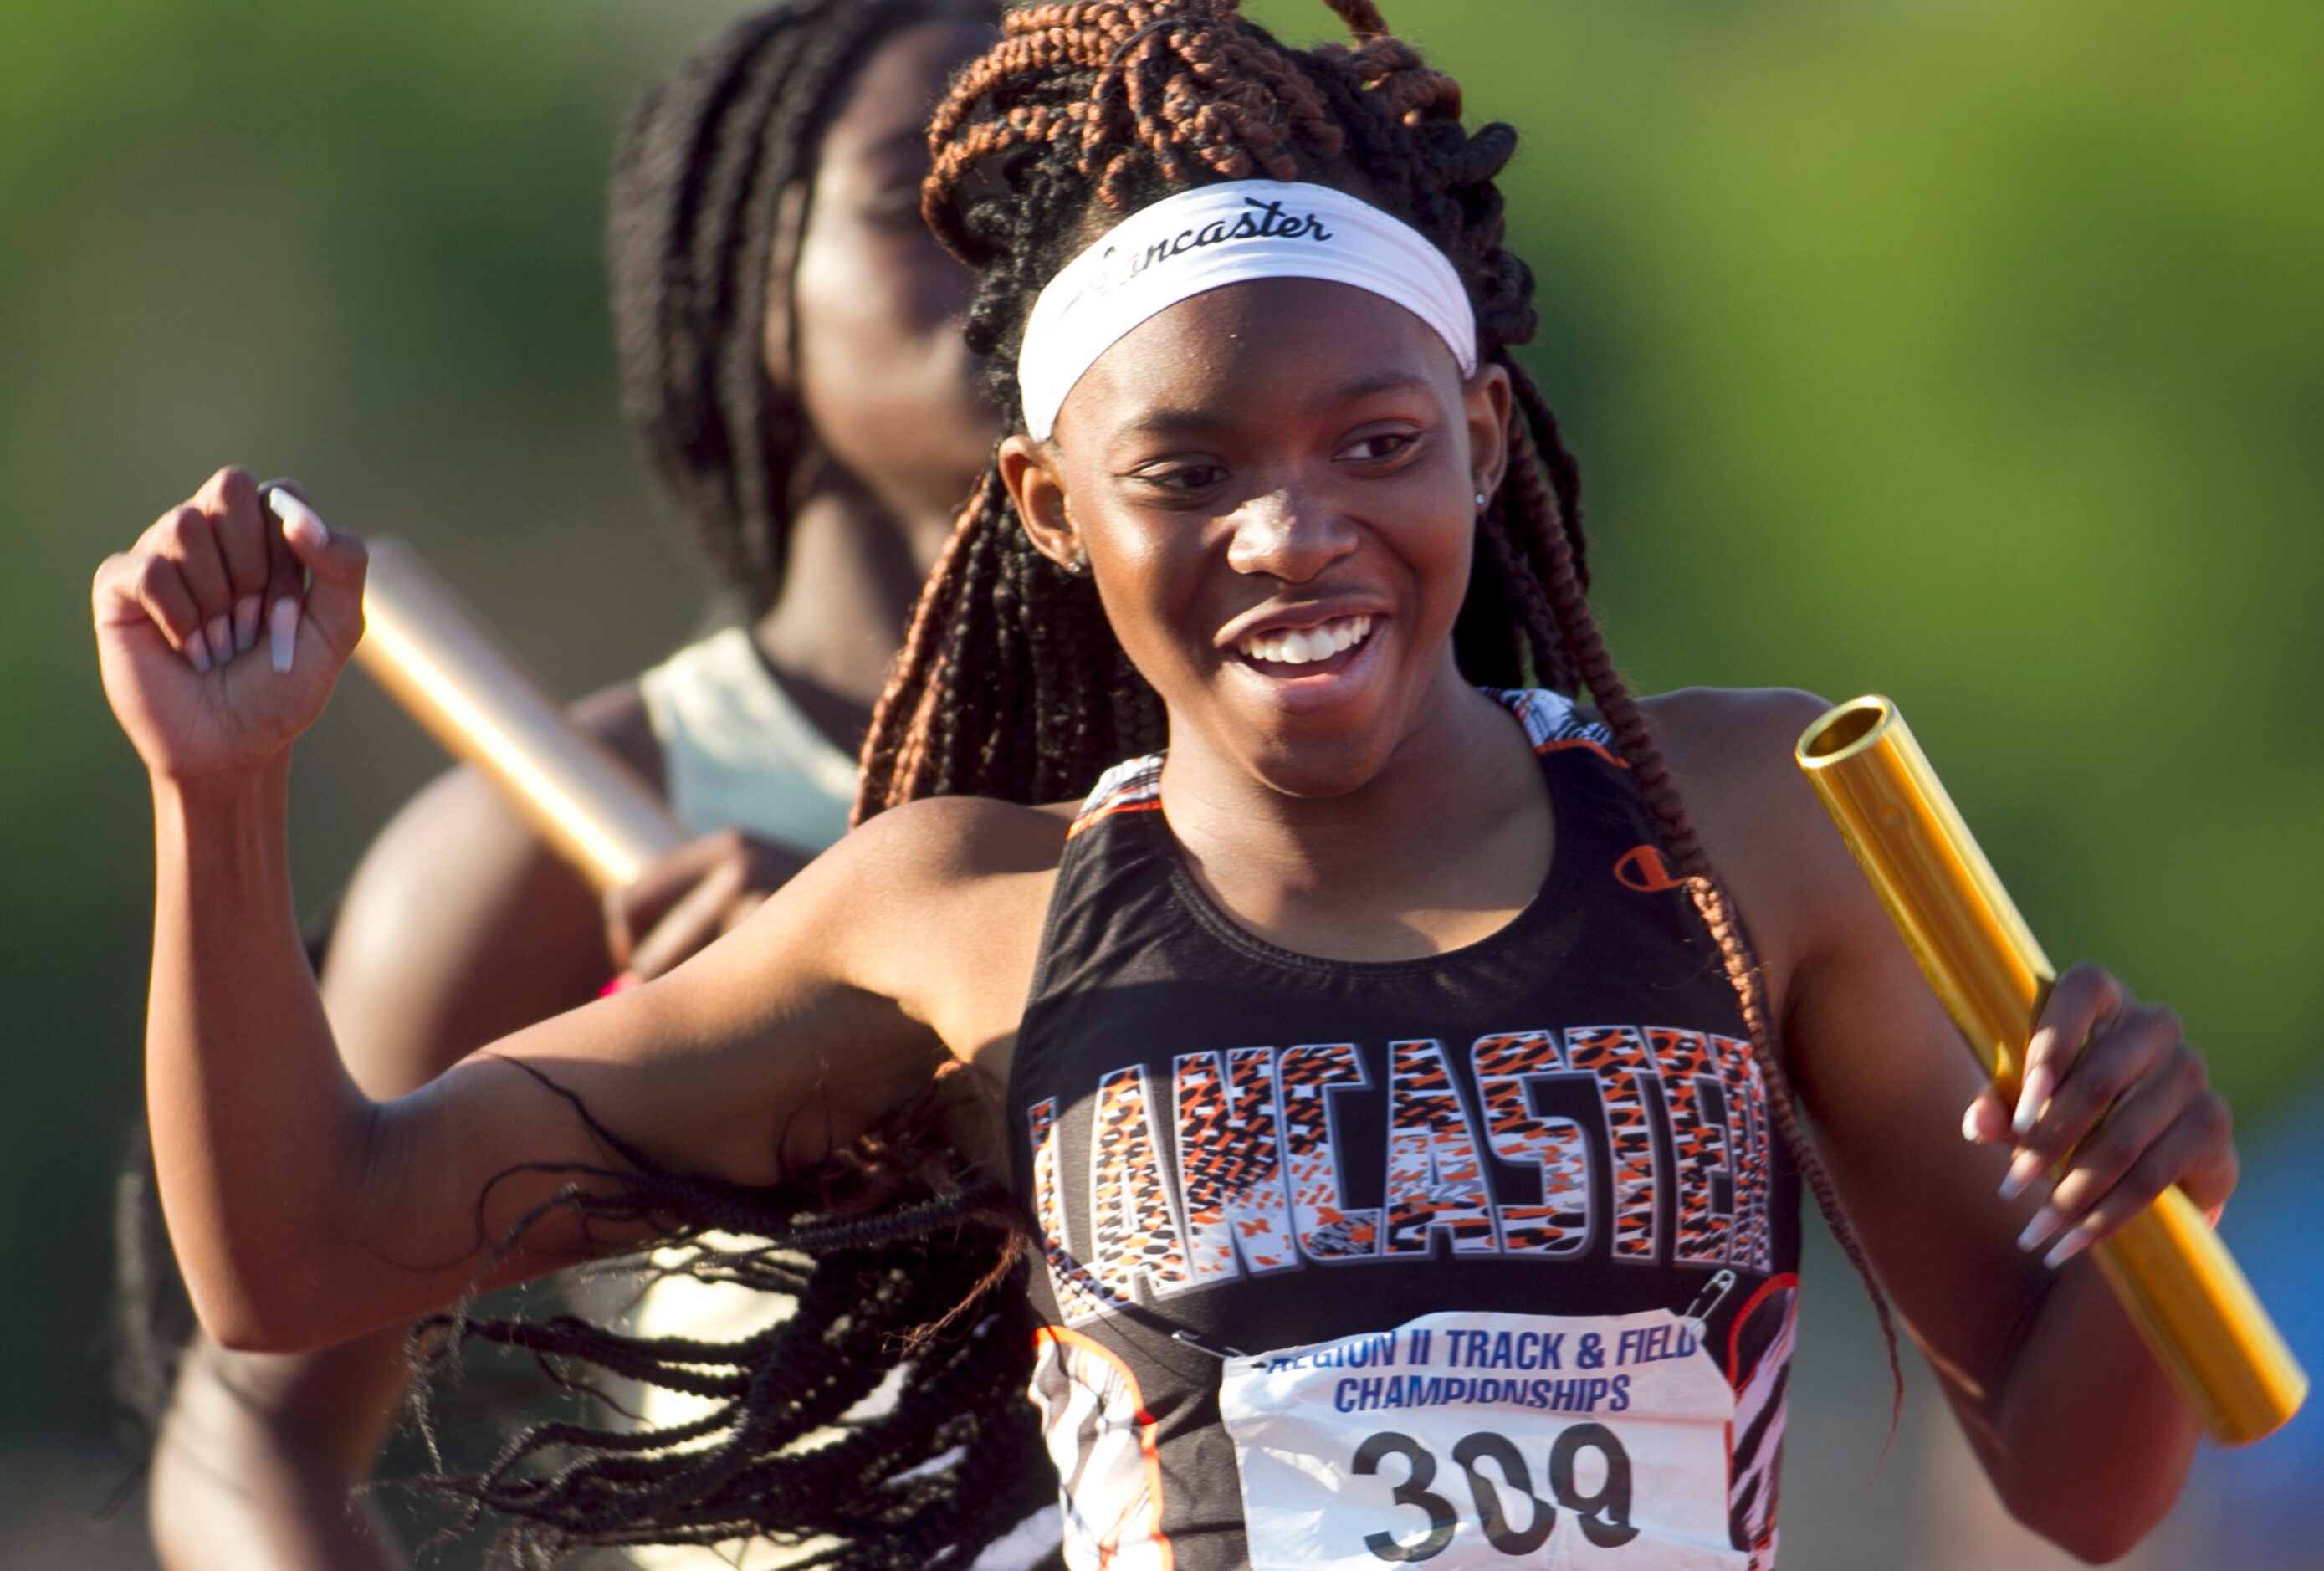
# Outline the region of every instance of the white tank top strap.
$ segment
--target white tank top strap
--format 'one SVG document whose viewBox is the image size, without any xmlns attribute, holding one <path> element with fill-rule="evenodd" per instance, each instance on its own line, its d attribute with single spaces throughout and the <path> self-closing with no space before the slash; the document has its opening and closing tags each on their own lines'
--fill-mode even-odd
<svg viewBox="0 0 2324 1571">
<path fill-rule="evenodd" d="M 855 790 L 856 762 L 817 731 L 767 670 L 747 630 L 734 627 L 685 648 L 640 677 L 641 694 L 664 760 L 667 798 L 679 819 L 698 834 L 731 827 L 814 853 L 843 835 Z"/>
</svg>

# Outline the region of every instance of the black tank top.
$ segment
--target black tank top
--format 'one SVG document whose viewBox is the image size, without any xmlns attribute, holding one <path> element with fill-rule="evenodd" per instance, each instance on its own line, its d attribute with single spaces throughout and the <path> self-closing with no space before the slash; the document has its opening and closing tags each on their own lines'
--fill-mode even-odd
<svg viewBox="0 0 2324 1571">
<path fill-rule="evenodd" d="M 1649 816 L 1609 736 L 1554 692 L 1499 693 L 1538 753 L 1555 821 L 1545 882 L 1523 912 L 1489 938 L 1439 956 L 1378 964 L 1324 960 L 1271 947 L 1219 911 L 1186 871 L 1160 811 L 1158 754 L 1109 771 L 1072 826 L 1056 886 L 1010 1085 L 1014 1172 L 1047 1256 L 1030 1290 L 1044 1320 L 1033 1391 L 1063 1482 L 1067 1563 L 1078 1571 L 1225 1571 L 1237 1566 L 1360 1567 L 1764 1567 L 1773 1565 L 1777 1465 L 1797 1299 L 1798 1183 L 1773 1132 L 1735 992 L 1689 894 L 1656 849 Z"/>
</svg>

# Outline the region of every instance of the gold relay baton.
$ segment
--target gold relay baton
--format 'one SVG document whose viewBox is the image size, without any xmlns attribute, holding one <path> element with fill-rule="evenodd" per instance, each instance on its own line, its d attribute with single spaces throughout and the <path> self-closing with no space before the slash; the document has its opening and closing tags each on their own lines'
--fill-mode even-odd
<svg viewBox="0 0 2324 1571">
<path fill-rule="evenodd" d="M 1794 753 L 1947 1011 L 2005 1098 L 2015 1098 L 2024 1049 L 2055 973 L 1969 832 L 1893 702 L 1869 695 L 1833 707 L 1806 729 Z M 2174 1186 L 2090 1252 L 2153 1352 L 2218 1442 L 2234 1446 L 2260 1439 L 2286 1423 L 2301 1407 L 2310 1382 L 2227 1248 L 2182 1190 Z"/>
<path fill-rule="evenodd" d="M 364 598 L 365 629 L 355 656 L 377 681 L 454 755 L 476 767 L 497 785 L 550 846 L 601 891 L 630 883 L 653 861 L 687 842 L 687 831 L 624 762 L 570 718 L 564 707 L 410 546 L 394 539 L 373 540 Z"/>
</svg>

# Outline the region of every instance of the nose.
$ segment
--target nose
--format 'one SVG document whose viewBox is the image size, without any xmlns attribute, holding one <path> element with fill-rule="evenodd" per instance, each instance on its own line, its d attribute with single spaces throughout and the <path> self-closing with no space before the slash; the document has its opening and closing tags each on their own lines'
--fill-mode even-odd
<svg viewBox="0 0 2324 1571">
<path fill-rule="evenodd" d="M 1239 573 L 1269 576 L 1289 584 L 1305 583 L 1356 548 L 1358 533 L 1338 510 L 1321 496 L 1305 494 L 1296 488 L 1286 488 L 1251 498 L 1236 514 L 1227 552 L 1228 564 Z"/>
</svg>

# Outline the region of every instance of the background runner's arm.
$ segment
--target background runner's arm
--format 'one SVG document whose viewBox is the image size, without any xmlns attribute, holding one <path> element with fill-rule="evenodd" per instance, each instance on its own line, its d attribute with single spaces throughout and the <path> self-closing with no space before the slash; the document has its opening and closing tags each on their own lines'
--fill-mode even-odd
<svg viewBox="0 0 2324 1571">
<path fill-rule="evenodd" d="M 404 1330 L 398 1326 L 315 1355 L 230 1353 L 200 1337 L 188 1349 L 155 1450 L 149 1515 L 157 1559 L 169 1571 L 398 1571 L 406 1564 L 394 1535 L 371 1499 L 352 1492 L 367 1477 L 402 1386 Z"/>
</svg>

